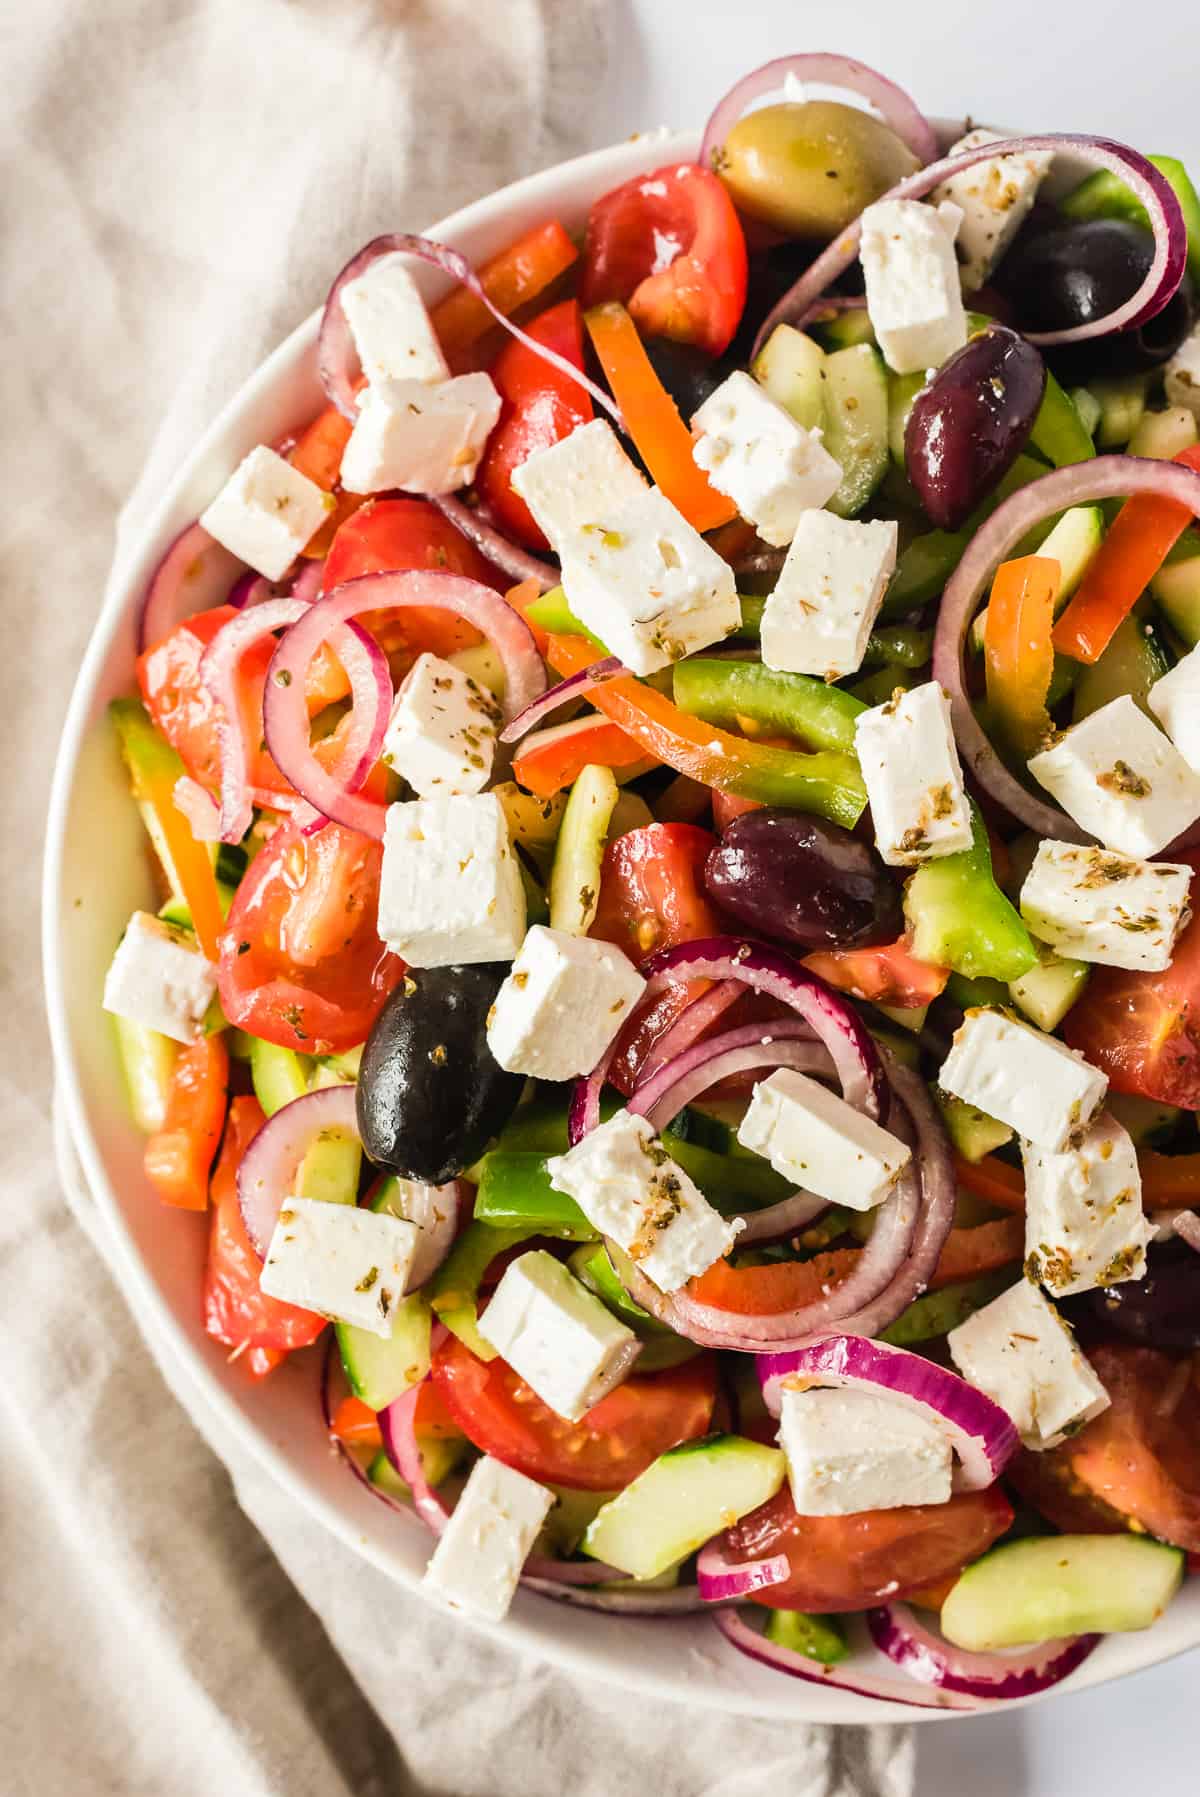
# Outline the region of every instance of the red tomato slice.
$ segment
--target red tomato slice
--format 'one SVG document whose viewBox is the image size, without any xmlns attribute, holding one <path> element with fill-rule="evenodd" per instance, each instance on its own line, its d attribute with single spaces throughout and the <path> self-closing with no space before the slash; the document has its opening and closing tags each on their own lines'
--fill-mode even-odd
<svg viewBox="0 0 1200 1797">
<path fill-rule="evenodd" d="M 232 1099 L 222 1150 L 210 1183 L 213 1217 L 204 1284 L 204 1327 L 210 1336 L 238 1352 L 250 1371 L 261 1377 L 288 1351 L 309 1345 L 324 1330 L 327 1320 L 315 1313 L 264 1295 L 259 1286 L 261 1263 L 246 1235 L 237 1198 L 237 1169 L 248 1146 L 266 1119 L 255 1097 L 245 1096 Z"/>
<path fill-rule="evenodd" d="M 872 947 L 818 951 L 803 958 L 803 964 L 832 986 L 856 998 L 900 1008 L 917 1008 L 928 1004 L 942 992 L 949 978 L 950 969 L 923 962 L 912 955 L 906 937 L 893 943 Z"/>
<path fill-rule="evenodd" d="M 581 386 L 515 338 L 506 343 L 490 372 L 503 400 L 500 418 L 490 437 L 476 476 L 476 486 L 503 531 L 532 548 L 546 551 L 550 546 L 524 501 L 511 488 L 512 471 L 537 451 L 551 446 L 593 417 L 592 400 Z M 549 309 L 524 327 L 528 335 L 583 371 L 584 364 L 582 314 L 577 300 L 569 300 Z"/>
<path fill-rule="evenodd" d="M 562 727 L 530 737 L 518 751 L 513 762 L 513 776 L 522 786 L 539 797 L 548 798 L 571 786 L 587 764 L 622 770 L 647 761 L 641 746 L 604 716 L 573 721 Z"/>
<path fill-rule="evenodd" d="M 575 1424 L 566 1421 L 549 1408 L 501 1358 L 485 1364 L 450 1334 L 433 1355 L 432 1377 L 450 1415 L 474 1445 L 535 1479 L 589 1490 L 615 1490 L 626 1486 L 667 1449 L 707 1433 L 716 1396 L 716 1361 L 707 1353 L 670 1370 L 626 1380 Z"/>
<path fill-rule="evenodd" d="M 220 1141 L 225 1120 L 229 1080 L 229 1053 L 221 1034 L 206 1036 L 182 1048 L 173 1067 L 163 1128 L 147 1138 L 143 1155 L 145 1173 L 163 1202 L 183 1209 L 200 1210 L 207 1208 L 209 1172 Z"/>
<path fill-rule="evenodd" d="M 1095 966 L 1084 993 L 1064 1019 L 1062 1034 L 1069 1045 L 1106 1074 L 1113 1089 L 1191 1110 L 1200 1109 L 1200 911 L 1178 938 L 1171 966 L 1159 974 Z M 1200 856 L 1193 854 L 1174 857 L 1195 869 L 1200 868 Z"/>
<path fill-rule="evenodd" d="M 581 293 L 584 310 L 614 299 L 624 303 L 645 335 L 670 337 L 720 355 L 728 347 L 740 322 L 747 291 L 747 251 L 742 226 L 726 189 L 714 174 L 694 164 L 676 164 L 636 178 L 607 194 L 593 206 L 587 223 Z"/>
<path fill-rule="evenodd" d="M 779 1552 L 786 1555 L 790 1568 L 787 1580 L 753 1595 L 751 1600 L 773 1608 L 829 1613 L 859 1611 L 888 1598 L 902 1598 L 955 1575 L 989 1548 L 1012 1525 L 1013 1510 L 997 1485 L 985 1490 L 956 1494 L 946 1504 L 896 1507 L 841 1516 L 798 1516 L 787 1488 L 726 1532 L 727 1551 L 732 1560 L 761 1560 Z"/>
<path fill-rule="evenodd" d="M 308 838 L 292 824 L 281 825 L 251 864 L 238 889 L 220 945 L 218 984 L 224 1012 L 231 1022 L 268 1041 L 308 1053 L 338 1052 L 363 1042 L 387 996 L 405 972 L 403 963 L 383 947 L 376 930 L 382 844 L 332 822 Z"/>
</svg>

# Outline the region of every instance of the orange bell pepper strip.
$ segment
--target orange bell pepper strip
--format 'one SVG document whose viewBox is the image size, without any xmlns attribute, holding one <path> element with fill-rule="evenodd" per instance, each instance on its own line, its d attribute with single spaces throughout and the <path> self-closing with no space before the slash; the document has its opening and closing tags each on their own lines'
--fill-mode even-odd
<svg viewBox="0 0 1200 1797">
<path fill-rule="evenodd" d="M 225 927 L 215 874 L 208 846 L 194 838 L 190 823 L 174 803 L 174 787 L 186 771 L 182 759 L 152 724 L 140 702 L 120 699 L 110 709 L 115 723 L 135 800 L 153 812 L 170 865 L 189 910 L 197 939 L 208 961 L 218 961 L 218 939 Z"/>
<path fill-rule="evenodd" d="M 717 492 L 692 456 L 693 439 L 674 402 L 656 374 L 630 313 L 621 305 L 612 301 L 586 312 L 584 323 L 631 437 L 658 487 L 698 531 L 708 531 L 737 517 L 737 509 L 727 497 Z"/>
<path fill-rule="evenodd" d="M 213 1034 L 181 1049 L 172 1076 L 163 1129 L 147 1139 L 144 1152 L 144 1169 L 162 1202 L 175 1207 L 200 1211 L 207 1209 L 210 1170 L 220 1140 L 225 1119 L 229 1076 L 229 1056 L 222 1036 Z"/>
<path fill-rule="evenodd" d="M 330 1423 L 330 1436 L 346 1445 L 377 1448 L 382 1446 L 382 1435 L 376 1412 L 355 1396 L 346 1396 L 339 1403 Z"/>
<path fill-rule="evenodd" d="M 1149 494 L 1140 494 L 1128 499 L 1109 529 L 1080 586 L 1054 628 L 1054 647 L 1077 661 L 1095 663 L 1194 515 L 1185 505 Z M 1200 472 L 1200 444 L 1181 451 L 1173 460 Z"/>
<path fill-rule="evenodd" d="M 987 610 L 985 641 L 985 671 L 987 695 L 998 725 L 1014 750 L 1027 757 L 1040 747 L 1051 725 L 1046 705 L 1054 664 L 1054 604 L 1061 582 L 1061 564 L 1056 560 L 1035 555 L 1017 558 L 1001 564 L 994 578 Z"/>
<path fill-rule="evenodd" d="M 1200 1207 L 1200 1153 L 1168 1155 L 1142 1148 L 1138 1153 L 1143 1205 L 1148 1211 Z M 955 1171 L 959 1184 L 974 1195 L 1000 1208 L 1023 1213 L 1025 1208 L 1025 1182 L 1021 1170 L 993 1155 L 984 1156 L 979 1162 L 971 1163 L 955 1155 Z"/>
<path fill-rule="evenodd" d="M 552 220 L 529 231 L 480 266 L 476 272 L 489 299 L 507 317 L 538 296 L 577 259 L 579 252 L 560 221 Z M 457 286 L 432 308 L 431 319 L 442 350 L 452 367 L 496 321 L 486 307 L 467 287 Z"/>
<path fill-rule="evenodd" d="M 504 595 L 506 602 L 518 611 L 531 630 L 539 653 L 545 656 L 549 639 L 547 631 L 529 615 L 529 607 L 542 596 L 539 582 L 531 578 L 520 583 L 507 590 Z"/>
<path fill-rule="evenodd" d="M 1025 1185 L 1022 1170 L 992 1155 L 986 1155 L 975 1163 L 958 1154 L 954 1154 L 955 1173 L 958 1184 L 973 1195 L 999 1208 L 1023 1215 L 1025 1207 Z"/>
<path fill-rule="evenodd" d="M 568 726 L 539 742 L 531 736 L 528 749 L 519 748 L 512 765 L 513 777 L 522 786 L 540 798 L 550 798 L 573 784 L 585 766 L 590 764 L 620 770 L 644 763 L 647 759 L 641 746 L 618 726 L 602 716 L 577 721 L 577 727 Z"/>
</svg>

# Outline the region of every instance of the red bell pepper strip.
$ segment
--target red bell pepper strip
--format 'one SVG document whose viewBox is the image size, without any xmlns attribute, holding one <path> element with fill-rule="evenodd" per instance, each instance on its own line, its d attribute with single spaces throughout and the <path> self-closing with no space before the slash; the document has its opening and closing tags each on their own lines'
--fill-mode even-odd
<svg viewBox="0 0 1200 1797">
<path fill-rule="evenodd" d="M 144 1150 L 144 1170 L 163 1202 L 179 1208 L 202 1210 L 207 1209 L 209 1173 L 224 1126 L 229 1072 L 229 1056 L 222 1036 L 208 1036 L 181 1049 L 173 1071 L 163 1129 L 148 1138 Z"/>
</svg>

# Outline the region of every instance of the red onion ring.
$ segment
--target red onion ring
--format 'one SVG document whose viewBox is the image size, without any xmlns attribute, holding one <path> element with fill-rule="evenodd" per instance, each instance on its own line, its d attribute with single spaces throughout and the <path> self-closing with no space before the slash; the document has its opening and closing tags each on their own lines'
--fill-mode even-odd
<svg viewBox="0 0 1200 1797">
<path fill-rule="evenodd" d="M 249 1242 L 259 1258 L 264 1260 L 291 1183 L 309 1147 L 325 1129 L 339 1129 L 358 1139 L 355 1086 L 341 1083 L 304 1094 L 274 1112 L 251 1141 L 236 1174 L 239 1206 Z"/>
<path fill-rule="evenodd" d="M 459 251 L 434 240 L 406 233 L 391 233 L 374 238 L 343 266 L 329 291 L 318 335 L 318 373 L 327 397 L 347 419 L 354 420 L 359 412 L 352 370 L 358 365 L 353 339 L 341 302 L 342 288 L 383 257 L 396 253 L 409 254 L 442 270 L 464 286 L 485 306 L 498 323 L 532 352 L 582 387 L 623 432 L 623 418 L 610 396 L 567 359 L 530 336 L 496 306 L 468 261 Z"/>
<path fill-rule="evenodd" d="M 740 982 L 730 980 L 717 983 L 691 1002 L 648 1053 L 638 1079 L 643 1081 L 690 1048 L 743 995 Z"/>
<path fill-rule="evenodd" d="M 168 546 L 147 585 L 137 625 L 137 646 L 140 654 L 163 639 L 185 617 L 208 606 L 239 564 L 236 558 L 219 544 L 197 520 L 184 528 Z"/>
<path fill-rule="evenodd" d="M 753 1593 L 779 1584 L 788 1579 L 790 1568 L 786 1554 L 774 1555 L 761 1560 L 735 1563 L 728 1560 L 723 1544 L 723 1536 L 716 1536 L 701 1549 L 697 1564 L 697 1585 L 701 1596 L 708 1602 L 741 1600 Z"/>
<path fill-rule="evenodd" d="M 1178 289 L 1186 266 L 1187 232 L 1180 204 L 1169 183 L 1141 153 L 1108 138 L 1077 134 L 1048 134 L 992 141 L 931 163 L 889 190 L 882 199 L 922 199 L 945 180 L 980 163 L 1015 154 L 1066 152 L 1119 176 L 1146 208 L 1155 241 L 1155 255 L 1144 279 L 1133 295 L 1105 316 L 1064 330 L 1025 334 L 1030 342 L 1043 346 L 1061 345 L 1107 335 L 1142 323 L 1159 313 Z M 756 356 L 776 325 L 800 317 L 857 256 L 861 232 L 861 216 L 835 238 L 774 307 L 759 330 L 751 353 Z"/>
<path fill-rule="evenodd" d="M 485 558 L 512 580 L 519 582 L 531 579 L 536 581 L 543 593 L 550 591 L 562 582 L 559 570 L 549 563 L 541 560 L 507 538 L 474 507 L 452 494 L 430 495 L 432 502 L 458 531 L 470 540 Z"/>
<path fill-rule="evenodd" d="M 893 1678 L 818 1661 L 770 1641 L 733 1610 L 714 1613 L 713 1624 L 736 1650 L 752 1660 L 805 1681 L 858 1695 L 917 1708 L 971 1711 L 984 1707 L 979 1699 L 946 1688 L 932 1688 L 922 1696 L 913 1695 L 911 1686 Z"/>
<path fill-rule="evenodd" d="M 271 596 L 270 583 L 262 576 L 249 569 L 240 575 L 231 588 L 224 603 L 239 611 L 259 603 Z"/>
<path fill-rule="evenodd" d="M 562 1570 L 554 1580 L 523 1575 L 522 1585 L 540 1596 L 594 1611 L 653 1620 L 663 1620 L 700 1613 L 716 1606 L 705 1601 L 695 1585 L 684 1585 L 672 1588 L 626 1589 L 615 1590 L 607 1585 L 589 1587 L 565 1583 Z M 550 1562 L 568 1572 L 578 1570 L 578 1562 Z"/>
<path fill-rule="evenodd" d="M 658 1134 L 696 1097 L 728 1076 L 766 1066 L 786 1066 L 816 1076 L 832 1077 L 835 1067 L 827 1050 L 814 1040 L 811 1029 L 801 1020 L 784 1019 L 771 1024 L 752 1023 L 697 1043 L 672 1062 L 640 1080 L 627 1102 L 628 1111 L 645 1117 Z"/>
<path fill-rule="evenodd" d="M 1031 794 L 1005 767 L 979 724 L 967 694 L 964 655 L 970 625 L 991 574 L 1032 527 L 1060 510 L 1099 499 L 1145 493 L 1176 502 L 1200 518 L 1200 474 L 1178 463 L 1112 454 L 1052 471 L 1012 495 L 980 526 L 947 584 L 940 605 L 933 646 L 932 673 L 949 695 L 955 736 L 962 755 L 978 783 L 1005 810 L 1038 835 L 1084 844 L 1094 840 L 1058 807 Z"/>
<path fill-rule="evenodd" d="M 784 88 L 788 75 L 805 84 L 828 87 L 858 95 L 867 101 L 923 165 L 936 157 L 938 146 L 933 128 L 908 95 L 882 74 L 845 55 L 826 53 L 801 53 L 774 59 L 739 80 L 720 101 L 706 124 L 698 160 L 705 169 L 712 169 L 730 131 L 757 99 Z"/>
<path fill-rule="evenodd" d="M 504 743 L 517 743 L 548 716 L 562 705 L 582 698 L 597 687 L 617 677 L 629 677 L 629 672 L 616 657 L 608 656 L 560 682 L 529 704 L 500 731 L 499 740 Z"/>
<path fill-rule="evenodd" d="M 418 1290 L 438 1271 L 454 1243 L 461 1218 L 466 1214 L 469 1200 L 467 1187 L 463 1181 L 452 1181 L 440 1186 L 406 1180 L 401 1182 L 406 1189 L 403 1203 L 397 1207 L 401 1215 L 417 1227 L 419 1234 L 408 1282 L 408 1290 Z"/>
<path fill-rule="evenodd" d="M 288 596 L 307 605 L 313 603 L 319 596 L 326 563 L 320 559 L 312 558 L 303 560 L 293 582 Z"/>
<path fill-rule="evenodd" d="M 1193 1250 L 1200 1252 L 1200 1217 L 1194 1211 L 1182 1210 L 1174 1215 L 1170 1220 L 1171 1230 Z"/>
<path fill-rule="evenodd" d="M 1086 1634 L 1049 1640 L 1014 1653 L 994 1654 L 973 1653 L 954 1647 L 936 1632 L 919 1622 L 907 1604 L 893 1602 L 866 1612 L 867 1627 L 876 1648 L 915 1679 L 939 1690 L 960 1693 L 989 1701 L 1005 1701 L 1031 1696 L 1060 1682 L 1088 1658 L 1098 1644 L 1099 1634 Z"/>
<path fill-rule="evenodd" d="M 542 693 L 547 676 L 532 633 L 522 616 L 492 589 L 464 577 L 442 572 L 415 570 L 398 573 L 371 573 L 343 583 L 304 611 L 281 639 L 269 668 L 264 697 L 264 732 L 269 752 L 293 787 L 324 817 L 379 840 L 384 835 L 385 802 L 362 797 L 321 766 L 310 747 L 308 715 L 304 695 L 307 669 L 316 651 L 337 627 L 366 612 L 417 605 L 446 610 L 476 626 L 493 643 L 503 664 L 506 678 L 505 709 L 511 719 Z"/>
</svg>

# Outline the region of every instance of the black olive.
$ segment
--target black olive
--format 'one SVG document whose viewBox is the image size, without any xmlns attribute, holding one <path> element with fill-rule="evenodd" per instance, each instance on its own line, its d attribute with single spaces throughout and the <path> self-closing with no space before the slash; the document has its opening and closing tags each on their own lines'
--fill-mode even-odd
<svg viewBox="0 0 1200 1797">
<path fill-rule="evenodd" d="M 694 413 L 732 371 L 727 358 L 715 359 L 703 350 L 661 336 L 644 341 L 647 355 L 660 381 L 675 402 L 683 418 L 689 422 Z"/>
<path fill-rule="evenodd" d="M 411 971 L 392 993 L 376 1021 L 363 1052 L 357 1092 L 357 1125 L 368 1159 L 401 1176 L 433 1184 L 445 1184 L 473 1163 L 513 1113 L 523 1088 L 523 1077 L 502 1070 L 493 1057 L 486 1042 L 487 1017 L 509 968 L 504 964 L 483 964 Z"/>
</svg>

